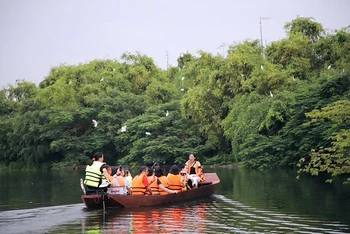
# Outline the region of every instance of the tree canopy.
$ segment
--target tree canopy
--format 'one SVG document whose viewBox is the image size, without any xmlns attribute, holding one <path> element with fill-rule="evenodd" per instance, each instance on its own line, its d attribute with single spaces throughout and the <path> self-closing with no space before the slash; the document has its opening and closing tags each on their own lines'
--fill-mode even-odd
<svg viewBox="0 0 350 234">
<path fill-rule="evenodd" d="M 177 65 L 164 70 L 158 67 L 152 58 L 139 52 L 122 54 L 119 60 L 94 60 L 86 64 L 72 65 L 62 65 L 52 68 L 48 75 L 39 85 L 20 79 L 15 85 L 9 85 L 0 91 L 0 164 L 10 168 L 58 168 L 83 165 L 90 162 L 89 157 L 96 151 L 103 151 L 109 164 L 139 165 L 151 161 L 167 164 L 184 163 L 192 151 L 203 164 L 225 164 L 238 163 L 244 167 L 265 169 L 280 166 L 300 166 L 299 173 L 305 172 L 314 175 L 328 172 L 330 181 L 335 176 L 349 175 L 350 171 L 350 109 L 350 54 L 350 34 L 348 28 L 328 32 L 312 18 L 299 17 L 285 24 L 286 37 L 262 48 L 258 40 L 248 40 L 229 46 L 226 57 L 199 50 L 198 55 L 187 53 L 181 54 L 177 60 Z M 96 120 L 98 124 L 94 126 L 91 120 Z"/>
</svg>

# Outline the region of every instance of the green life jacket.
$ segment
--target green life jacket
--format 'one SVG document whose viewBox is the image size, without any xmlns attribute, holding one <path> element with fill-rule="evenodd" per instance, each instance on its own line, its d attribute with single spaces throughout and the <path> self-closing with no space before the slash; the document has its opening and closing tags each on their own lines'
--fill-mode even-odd
<svg viewBox="0 0 350 234">
<path fill-rule="evenodd" d="M 102 179 L 104 179 L 104 175 L 103 174 L 100 170 L 101 166 L 106 163 L 103 163 L 95 160 L 91 166 L 89 165 L 87 166 L 85 172 L 86 172 L 85 177 L 84 183 L 85 185 L 93 187 L 98 188 L 101 183 Z"/>
</svg>

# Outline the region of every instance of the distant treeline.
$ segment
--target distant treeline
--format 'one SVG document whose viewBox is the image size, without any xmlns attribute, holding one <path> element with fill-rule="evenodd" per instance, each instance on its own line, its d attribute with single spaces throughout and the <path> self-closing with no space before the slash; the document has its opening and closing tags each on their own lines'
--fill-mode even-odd
<svg viewBox="0 0 350 234">
<path fill-rule="evenodd" d="M 285 24 L 287 37 L 263 47 L 258 40 L 244 42 L 229 46 L 226 57 L 200 51 L 198 56 L 188 53 L 180 54 L 176 65 L 163 70 L 156 66 L 152 58 L 140 53 L 124 53 L 119 60 L 95 60 L 89 63 L 71 66 L 65 65 L 52 68 L 50 74 L 37 86 L 33 83 L 22 80 L 1 90 L 0 101 L 0 164 L 13 169 L 38 168 L 59 168 L 79 166 L 90 162 L 91 155 L 98 150 L 104 152 L 107 163 L 114 165 L 138 165 L 151 161 L 165 164 L 184 163 L 192 151 L 203 164 L 229 164 L 238 163 L 243 167 L 264 169 L 279 166 L 299 166 L 300 170 L 315 175 L 324 171 L 332 176 L 350 173 L 350 40 L 349 27 L 328 34 L 313 18 L 299 18 Z"/>
</svg>

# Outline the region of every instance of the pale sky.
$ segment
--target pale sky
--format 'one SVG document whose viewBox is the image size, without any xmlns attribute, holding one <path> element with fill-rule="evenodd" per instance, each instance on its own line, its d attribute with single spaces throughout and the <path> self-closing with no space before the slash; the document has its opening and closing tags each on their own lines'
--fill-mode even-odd
<svg viewBox="0 0 350 234">
<path fill-rule="evenodd" d="M 259 17 L 272 17 L 262 23 L 264 41 L 270 42 L 284 38 L 285 34 L 283 27 L 285 23 L 294 19 L 298 14 L 307 17 L 313 17 L 327 29 L 339 29 L 350 25 L 350 0 L 245 0 L 241 1 L 229 0 L 122 0 L 0 0 L 0 90 L 10 83 L 14 85 L 17 79 L 24 79 L 39 84 L 48 74 L 51 67 L 60 65 L 61 63 L 72 64 L 85 63 L 95 59 L 120 59 L 121 54 L 127 51 L 133 52 L 138 51 L 154 59 L 157 65 L 166 69 L 166 51 L 169 51 L 169 65 L 175 63 L 180 54 L 187 50 L 195 54 L 199 49 L 215 54 L 223 52 L 218 47 L 224 43 L 229 44 L 237 43 L 247 39 L 260 39 Z"/>
</svg>

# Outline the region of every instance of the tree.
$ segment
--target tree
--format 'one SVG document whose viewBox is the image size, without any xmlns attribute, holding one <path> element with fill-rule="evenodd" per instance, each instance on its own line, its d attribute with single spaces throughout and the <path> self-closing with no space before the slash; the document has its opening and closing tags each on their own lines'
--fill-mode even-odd
<svg viewBox="0 0 350 234">
<path fill-rule="evenodd" d="M 182 117 L 179 101 L 174 101 L 159 105 L 149 108 L 144 114 L 128 120 L 124 124 L 126 127 L 126 131 L 120 131 L 114 140 L 119 143 L 118 150 L 125 156 L 117 160 L 121 163 L 135 166 L 144 164 L 151 161 L 163 164 L 184 163 L 187 155 L 191 152 L 201 152 L 204 143 L 196 129 L 187 118 Z"/>
<path fill-rule="evenodd" d="M 325 32 L 321 24 L 315 21 L 314 18 L 310 17 L 297 17 L 297 18 L 285 24 L 284 28 L 289 36 L 290 36 L 296 33 L 301 33 L 307 37 L 308 37 L 311 42 L 314 43 L 318 40 L 320 39 L 320 38 L 323 34 Z"/>
<path fill-rule="evenodd" d="M 329 137 L 332 141 L 330 145 L 325 147 L 321 146 L 311 151 L 309 162 L 304 158 L 301 159 L 299 164 L 300 168 L 303 164 L 303 168 L 299 170 L 299 173 L 304 172 L 310 173 L 312 175 L 317 175 L 322 172 L 325 172 L 333 177 L 344 174 L 350 174 L 350 132 L 349 128 L 350 124 L 350 100 L 340 100 L 328 105 L 320 110 L 314 110 L 306 114 L 311 119 L 310 124 L 320 121 L 325 121 L 329 120 L 334 123 L 333 127 L 334 133 Z M 350 183 L 350 177 L 346 180 Z M 332 182 L 332 179 L 329 179 L 328 182 Z M 307 165 L 304 165 L 305 161 Z"/>
</svg>

